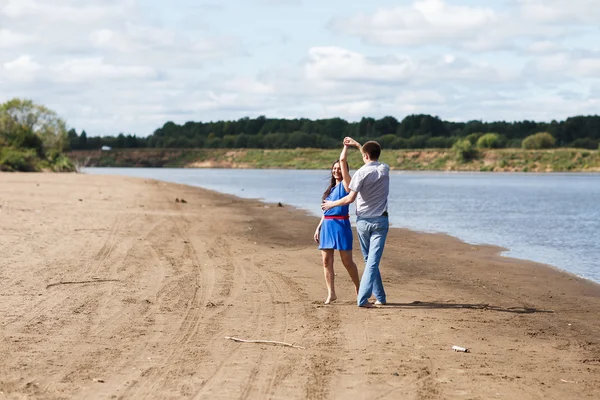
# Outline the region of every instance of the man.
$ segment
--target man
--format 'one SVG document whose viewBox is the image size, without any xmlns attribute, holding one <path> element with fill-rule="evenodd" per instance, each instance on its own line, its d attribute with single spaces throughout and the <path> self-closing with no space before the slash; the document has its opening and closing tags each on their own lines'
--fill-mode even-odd
<svg viewBox="0 0 600 400">
<path fill-rule="evenodd" d="M 356 226 L 362 253 L 365 260 L 365 267 L 361 281 L 357 298 L 358 307 L 369 307 L 373 305 L 368 301 L 372 294 L 376 297 L 376 305 L 386 305 L 386 297 L 379 268 L 389 227 L 387 207 L 389 190 L 389 166 L 378 162 L 381 152 L 381 146 L 375 141 L 366 142 L 363 146 L 350 137 L 346 137 L 343 142 L 345 146 L 357 147 L 362 154 L 364 165 L 354 174 L 349 185 L 350 193 L 346 196 L 336 201 L 323 201 L 322 210 L 327 210 L 333 207 L 351 204 L 352 202 L 357 201 L 356 210 L 357 219 Z"/>
</svg>

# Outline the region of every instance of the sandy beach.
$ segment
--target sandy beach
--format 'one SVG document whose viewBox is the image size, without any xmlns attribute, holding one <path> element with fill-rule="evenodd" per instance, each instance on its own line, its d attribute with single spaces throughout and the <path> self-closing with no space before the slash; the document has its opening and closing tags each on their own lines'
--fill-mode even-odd
<svg viewBox="0 0 600 400">
<path fill-rule="evenodd" d="M 286 205 L 267 204 L 186 186 L 142 179 L 74 174 L 0 174 L 0 399 L 233 399 L 600 399 L 600 286 L 547 266 L 498 256 L 499 248 L 467 245 L 452 237 L 391 229 L 381 268 L 389 304 L 371 309 L 358 309 L 351 283 L 338 257 L 335 262 L 338 302 L 323 306 L 326 293 L 320 256 L 312 237 L 319 219 Z M 226 337 L 284 342 L 303 349 L 276 344 L 234 342 Z M 361 273 L 363 265 L 355 235 L 355 259 Z M 470 349 L 467 353 L 452 351 L 453 344 Z"/>
</svg>

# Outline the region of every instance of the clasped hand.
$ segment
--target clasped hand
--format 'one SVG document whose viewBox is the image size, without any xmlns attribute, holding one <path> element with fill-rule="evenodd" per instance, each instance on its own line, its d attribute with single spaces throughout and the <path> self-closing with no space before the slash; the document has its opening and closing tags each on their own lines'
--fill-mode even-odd
<svg viewBox="0 0 600 400">
<path fill-rule="evenodd" d="M 333 202 L 331 201 L 326 200 L 322 202 L 321 209 L 324 211 L 326 211 L 334 207 Z"/>
<path fill-rule="evenodd" d="M 345 146 L 360 147 L 360 144 L 355 140 L 350 137 L 345 137 L 343 141 L 343 143 Z"/>
</svg>

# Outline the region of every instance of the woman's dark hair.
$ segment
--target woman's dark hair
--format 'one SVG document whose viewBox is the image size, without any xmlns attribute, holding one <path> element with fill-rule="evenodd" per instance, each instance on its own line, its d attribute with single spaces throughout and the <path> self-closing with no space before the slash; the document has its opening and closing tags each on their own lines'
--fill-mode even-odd
<svg viewBox="0 0 600 400">
<path fill-rule="evenodd" d="M 336 163 L 339 163 L 339 160 L 336 160 L 332 165 L 330 169 L 330 175 L 331 173 L 329 186 L 327 188 L 324 192 L 322 198 L 323 201 L 328 197 L 330 193 L 332 188 L 336 186 L 337 182 L 331 171 L 332 171 Z M 345 162 L 347 171 L 349 172 L 349 166 L 347 162 L 347 161 Z"/>
</svg>

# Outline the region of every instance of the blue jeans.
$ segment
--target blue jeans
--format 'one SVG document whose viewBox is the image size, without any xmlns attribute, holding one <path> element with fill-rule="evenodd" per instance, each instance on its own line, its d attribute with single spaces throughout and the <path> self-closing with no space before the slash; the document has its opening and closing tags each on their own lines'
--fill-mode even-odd
<svg viewBox="0 0 600 400">
<path fill-rule="evenodd" d="M 386 303 L 386 295 L 383 286 L 379 266 L 389 228 L 388 216 L 381 216 L 379 217 L 365 218 L 357 217 L 356 226 L 361 249 L 365 262 L 365 266 L 360 285 L 357 300 L 358 307 L 367 304 L 367 303 L 372 294 L 382 303 Z"/>
</svg>

